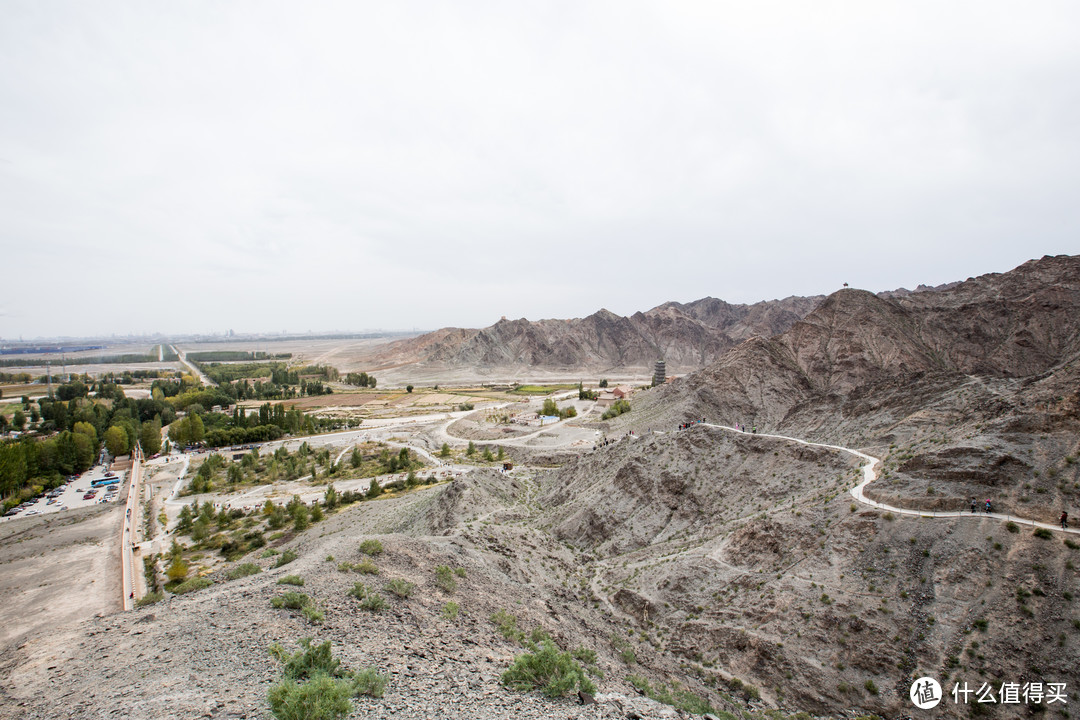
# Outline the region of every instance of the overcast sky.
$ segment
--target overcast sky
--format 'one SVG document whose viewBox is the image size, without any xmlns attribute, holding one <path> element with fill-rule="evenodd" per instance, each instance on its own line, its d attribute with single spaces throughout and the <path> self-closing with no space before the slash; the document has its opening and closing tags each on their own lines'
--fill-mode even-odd
<svg viewBox="0 0 1080 720">
<path fill-rule="evenodd" d="M 537 2 L 71 2 L 5 2 L 0 40 L 0 338 L 133 332 L 308 331 L 489 325 L 500 317 L 581 317 L 604 307 L 621 314 L 710 295 L 734 302 L 832 292 L 844 282 L 875 291 L 1004 271 L 1042 254 L 1080 254 L 1080 5 L 1073 2 Z"/>
</svg>

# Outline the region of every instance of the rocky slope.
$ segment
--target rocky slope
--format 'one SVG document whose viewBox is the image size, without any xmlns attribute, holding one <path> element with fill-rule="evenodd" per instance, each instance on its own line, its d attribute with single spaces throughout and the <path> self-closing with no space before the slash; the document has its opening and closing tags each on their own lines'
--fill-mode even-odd
<svg viewBox="0 0 1080 720">
<path fill-rule="evenodd" d="M 502 320 L 484 329 L 446 328 L 412 339 L 392 343 L 380 354 L 380 362 L 391 365 L 415 363 L 434 367 L 515 368 L 583 371 L 632 370 L 650 375 L 655 361 L 664 358 L 673 373 L 704 367 L 739 342 L 754 335 L 770 336 L 785 330 L 809 312 L 823 298 L 819 297 L 792 297 L 747 305 L 733 305 L 710 297 L 686 304 L 672 302 L 624 318 L 604 309 L 584 318 L 564 320 Z"/>
<path fill-rule="evenodd" d="M 1052 522 L 1063 508 L 1080 513 L 1080 259 L 1057 256 L 947 287 L 882 297 L 850 289 L 835 293 L 779 335 L 747 338 L 701 371 L 633 397 L 631 411 L 604 426 L 612 441 L 586 453 L 547 454 L 543 467 L 520 467 L 510 477 L 487 469 L 445 485 L 345 508 L 298 536 L 289 532 L 272 543 L 299 556 L 281 570 L 254 554 L 264 572 L 171 599 L 167 603 L 30 638 L 0 656 L 0 713 L 29 717 L 266 717 L 264 697 L 278 669 L 265 650 L 274 641 L 291 648 L 304 635 L 328 639 L 350 667 L 373 665 L 392 676 L 384 699 L 359 699 L 352 717 L 528 717 L 632 718 L 673 717 L 677 711 L 639 697 L 643 681 L 707 701 L 722 718 L 860 717 L 912 718 L 907 692 L 913 679 L 929 674 L 944 684 L 1066 683 L 1072 706 L 1080 683 L 1079 541 L 969 514 L 954 518 L 897 517 L 857 505 L 846 492 L 858 481 L 858 463 L 843 452 L 686 423 L 702 417 L 864 450 L 882 459 L 881 474 L 867 494 L 909 508 L 964 510 L 971 497 L 992 497 L 1000 512 Z M 497 679 L 521 648 L 498 632 L 490 616 L 507 610 L 526 631 L 539 626 L 563 647 L 594 650 L 601 703 L 590 706 L 509 691 Z M 326 617 L 314 626 L 297 613 L 269 607 L 284 573 L 297 573 Z M 1061 704 L 993 708 L 955 705 L 949 699 L 935 716 L 1066 717 Z M 377 577 L 340 571 L 337 563 L 358 561 L 361 539 L 382 538 Z M 359 579 L 389 601 L 384 613 L 365 612 L 346 591 Z M 718 319 L 725 311 L 718 301 L 656 313 Z M 508 333 L 530 347 L 559 333 L 530 324 Z M 434 575 L 439 564 L 464 569 L 456 590 L 440 587 Z M 398 599 L 384 589 L 392 577 L 416 583 L 412 597 Z M 442 615 L 450 600 L 461 605 L 455 620 Z M 552 358 L 577 349 L 550 342 Z M 612 329 L 621 349 L 635 337 Z"/>
</svg>

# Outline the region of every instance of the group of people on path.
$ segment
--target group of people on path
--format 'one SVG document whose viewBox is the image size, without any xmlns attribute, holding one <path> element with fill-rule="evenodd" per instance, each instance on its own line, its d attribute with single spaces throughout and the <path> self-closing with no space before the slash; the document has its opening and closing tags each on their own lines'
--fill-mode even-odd
<svg viewBox="0 0 1080 720">
<path fill-rule="evenodd" d="M 1060 525 L 1062 529 L 1067 529 L 1068 525 L 1068 514 L 1066 511 L 1062 511 L 1059 520 Z M 991 499 L 986 499 L 984 505 L 984 511 L 989 514 L 993 511 Z M 973 496 L 970 500 L 971 513 L 976 513 L 977 501 Z"/>
</svg>

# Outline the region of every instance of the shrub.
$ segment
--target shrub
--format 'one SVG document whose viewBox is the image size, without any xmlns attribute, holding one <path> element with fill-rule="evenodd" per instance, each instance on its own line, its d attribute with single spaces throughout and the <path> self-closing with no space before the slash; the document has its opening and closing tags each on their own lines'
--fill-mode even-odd
<svg viewBox="0 0 1080 720">
<path fill-rule="evenodd" d="M 294 591 L 290 591 L 271 599 L 271 606 L 276 609 L 300 609 L 310 604 L 311 600 L 306 594 Z"/>
<path fill-rule="evenodd" d="M 1036 537 L 1043 539 L 1052 539 L 1053 533 L 1049 530 L 1045 528 L 1037 528 L 1033 534 Z"/>
<path fill-rule="evenodd" d="M 597 656 L 594 650 L 580 646 L 571 652 L 574 658 L 588 665 L 594 665 L 597 661 Z"/>
<path fill-rule="evenodd" d="M 1071 549 L 1075 549 L 1080 548 L 1080 545 L 1068 538 L 1064 539 L 1064 543 L 1067 547 Z"/>
<path fill-rule="evenodd" d="M 353 693 L 352 683 L 336 680 L 326 675 L 321 674 L 312 678 L 309 682 L 301 683 L 284 679 L 270 688 L 267 698 L 273 715 L 280 720 L 338 720 L 347 716 L 352 709 L 351 697 Z"/>
<path fill-rule="evenodd" d="M 865 689 L 872 695 L 877 695 L 879 691 L 874 682 L 870 679 L 867 679 L 864 685 Z"/>
<path fill-rule="evenodd" d="M 307 605 L 301 608 L 302 615 L 310 622 L 317 625 L 323 620 L 325 615 L 323 610 L 318 608 L 313 605 Z"/>
<path fill-rule="evenodd" d="M 353 587 L 349 590 L 347 594 L 358 599 L 364 599 L 368 594 L 368 589 L 362 582 L 356 582 Z"/>
<path fill-rule="evenodd" d="M 161 591 L 156 591 L 147 594 L 140 598 L 136 602 L 136 607 L 142 607 L 156 603 L 162 600 L 164 596 Z"/>
<path fill-rule="evenodd" d="M 404 580 L 395 578 L 389 581 L 385 587 L 388 591 L 401 598 L 409 598 L 415 589 L 415 585 Z"/>
<path fill-rule="evenodd" d="M 279 556 L 277 563 L 275 564 L 275 568 L 279 568 L 296 560 L 298 556 L 296 552 L 292 550 L 287 550 Z"/>
<path fill-rule="evenodd" d="M 303 578 L 297 575 L 285 575 L 277 581 L 277 584 L 282 585 L 303 586 L 304 582 Z"/>
<path fill-rule="evenodd" d="M 549 697 L 559 697 L 577 689 L 589 693 L 594 693 L 596 688 L 586 675 L 580 664 L 568 653 L 560 651 L 551 640 L 545 640 L 535 650 L 518 656 L 512 665 L 501 677 L 501 682 L 512 689 L 525 692 L 538 689 Z"/>
<path fill-rule="evenodd" d="M 376 539 L 369 539 L 361 542 L 359 549 L 361 553 L 371 556 L 377 556 L 383 552 L 383 547 L 381 542 Z"/>
<path fill-rule="evenodd" d="M 181 583 L 172 590 L 173 593 L 179 595 L 188 593 L 203 589 L 212 585 L 212 581 L 206 578 L 200 577 L 195 577 Z"/>
<path fill-rule="evenodd" d="M 269 690 L 268 701 L 274 715 L 280 720 L 340 720 L 352 710 L 351 697 L 363 694 L 381 697 L 389 678 L 370 667 L 350 674 L 332 654 L 329 641 L 312 647 L 310 637 L 300 640 L 301 651 L 291 655 L 278 644 L 271 646 L 270 653 L 284 664 L 283 679 Z"/>
<path fill-rule="evenodd" d="M 458 567 L 454 569 L 455 575 L 462 578 L 466 577 L 466 569 L 462 567 Z"/>
<path fill-rule="evenodd" d="M 518 627 L 516 617 L 505 611 L 501 610 L 491 615 L 491 620 L 501 635 L 508 640 L 512 640 L 521 643 L 524 639 L 524 634 Z"/>
<path fill-rule="evenodd" d="M 359 563 L 354 565 L 352 569 L 359 573 L 375 575 L 379 574 L 378 567 L 370 559 L 366 559 Z"/>
<path fill-rule="evenodd" d="M 1016 523 L 1012 521 L 1008 521 L 1006 524 L 1006 528 L 1009 532 L 1014 534 L 1019 532 L 1019 527 Z"/>
<path fill-rule="evenodd" d="M 300 651 L 294 654 L 290 654 L 280 645 L 276 643 L 269 648 L 270 654 L 284 664 L 283 672 L 286 678 L 299 681 L 310 678 L 316 674 L 321 674 L 339 677 L 342 673 L 340 660 L 333 658 L 330 641 L 326 641 L 316 646 L 312 646 L 310 638 L 304 638 L 299 641 Z"/>
<path fill-rule="evenodd" d="M 612 635 L 611 642 L 613 646 L 619 653 L 619 657 L 624 664 L 629 665 L 636 663 L 636 655 L 631 644 L 629 642 L 617 635 Z"/>
<path fill-rule="evenodd" d="M 454 592 L 458 586 L 452 570 L 447 565 L 439 565 L 436 569 L 436 584 L 439 588 L 448 593 Z"/>
<path fill-rule="evenodd" d="M 387 608 L 387 604 L 383 597 L 379 595 L 369 595 L 361 600 L 360 605 L 361 609 L 372 612 L 380 612 Z"/>
<path fill-rule="evenodd" d="M 353 678 L 353 690 L 355 695 L 366 695 L 380 699 L 389 680 L 389 675 L 380 674 L 375 667 L 368 667 L 354 673 Z"/>
<path fill-rule="evenodd" d="M 684 711 L 700 715 L 709 714 L 718 715 L 717 711 L 705 700 L 684 689 L 670 690 L 662 683 L 654 687 L 644 678 L 634 674 L 627 678 L 628 682 L 640 692 L 653 700 L 667 704 Z M 741 682 L 738 689 L 743 689 Z"/>
<path fill-rule="evenodd" d="M 260 573 L 262 570 L 256 563 L 247 562 L 232 568 L 226 573 L 227 580 L 234 580 Z"/>
<path fill-rule="evenodd" d="M 447 620 L 454 620 L 458 617 L 459 611 L 459 605 L 455 602 L 450 601 L 445 604 L 442 610 L 442 617 Z"/>
</svg>

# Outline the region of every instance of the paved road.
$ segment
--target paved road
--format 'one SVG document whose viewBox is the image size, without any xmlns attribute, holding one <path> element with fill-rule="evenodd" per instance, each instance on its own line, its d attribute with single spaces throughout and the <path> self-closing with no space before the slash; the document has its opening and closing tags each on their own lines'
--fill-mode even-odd
<svg viewBox="0 0 1080 720">
<path fill-rule="evenodd" d="M 840 446 L 813 442 L 787 436 L 758 433 L 747 433 L 728 426 L 708 423 L 702 423 L 708 426 L 739 434 L 784 440 L 809 446 L 822 447 L 848 453 L 866 461 L 862 468 L 863 480 L 849 491 L 852 497 L 859 502 L 874 508 L 900 515 L 928 518 L 970 518 L 975 519 L 990 518 L 1006 522 L 1010 521 L 1033 527 L 1072 534 L 1080 534 L 1080 529 L 1074 528 L 1062 529 L 1059 524 L 1046 523 L 1007 514 L 978 512 L 974 513 L 959 511 L 930 511 L 909 509 L 878 502 L 866 497 L 865 488 L 878 477 L 878 470 L 881 464 L 880 459 L 857 450 Z"/>
<path fill-rule="evenodd" d="M 141 480 L 142 462 L 141 450 L 137 444 L 132 454 L 133 463 L 129 478 L 128 491 L 125 515 L 121 530 L 121 553 L 123 606 L 124 610 L 134 609 L 135 599 L 135 579 L 136 567 L 134 547 L 138 540 L 139 493 Z"/>
<path fill-rule="evenodd" d="M 177 354 L 179 361 L 191 370 L 199 379 L 203 385 L 209 387 L 214 386 L 215 388 L 218 384 L 214 382 L 208 377 L 192 362 L 187 360 L 185 351 L 181 351 L 174 345 L 170 345 L 173 351 Z"/>
</svg>

